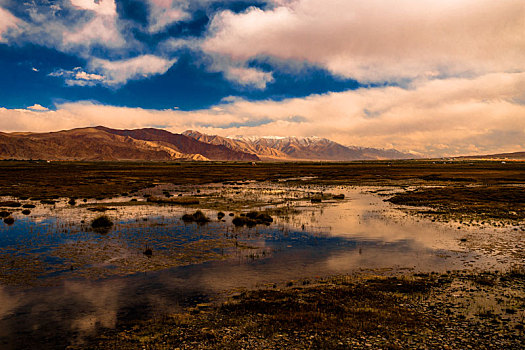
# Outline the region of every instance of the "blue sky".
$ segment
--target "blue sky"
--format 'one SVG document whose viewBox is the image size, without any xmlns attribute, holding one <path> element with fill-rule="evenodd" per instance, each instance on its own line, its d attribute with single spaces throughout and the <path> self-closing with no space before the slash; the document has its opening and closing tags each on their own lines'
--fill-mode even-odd
<svg viewBox="0 0 525 350">
<path fill-rule="evenodd" d="M 395 7 L 390 0 L 270 0 L 264 1 L 164 0 L 0 0 L 0 131 L 48 131 L 101 124 L 114 127 L 163 126 L 176 133 L 188 128 L 219 134 L 322 136 L 350 145 L 392 148 L 428 155 L 447 155 L 522 150 L 525 146 L 525 87 L 525 53 L 524 24 L 525 6 L 521 0 L 490 1 L 486 0 L 398 0 Z"/>
<path fill-rule="evenodd" d="M 179 6 L 189 13 L 180 19 L 152 32 L 147 27 L 151 25 L 149 17 L 154 15 L 154 2 L 132 0 L 116 1 L 116 24 L 126 28 L 125 35 L 129 41 L 136 41 L 131 45 L 120 45 L 105 48 L 103 43 L 92 43 L 88 45 L 64 46 L 38 36 L 14 38 L 13 43 L 0 43 L 0 90 L 2 94 L 2 106 L 9 108 L 26 108 L 36 104 L 51 109 L 55 108 L 55 104 L 66 101 L 89 100 L 110 105 L 159 109 L 176 108 L 187 110 L 207 108 L 218 103 L 225 97 L 233 95 L 251 100 L 271 99 L 275 100 L 357 88 L 361 85 L 353 79 L 335 76 L 323 68 L 305 64 L 301 69 L 285 69 L 266 60 L 254 59 L 246 63 L 246 67 L 256 67 L 262 71 L 271 72 L 273 79 L 262 88 L 256 84 L 244 84 L 226 79 L 223 73 L 210 68 L 207 63 L 210 59 L 205 53 L 184 47 L 167 52 L 164 47 L 169 40 L 202 41 L 214 13 L 227 10 L 239 13 L 255 7 L 263 9 L 268 5 L 262 2 L 225 1 L 197 3 Z M 173 64 L 158 72 L 153 72 L 147 76 L 133 77 L 114 84 L 95 79 L 67 79 L 76 74 L 67 72 L 84 72 L 94 75 L 89 63 L 91 59 L 123 60 L 139 56 L 160 54 L 163 59 L 176 60 Z M 33 3 L 9 2 L 5 8 L 22 20 L 34 23 L 29 11 L 41 11 L 49 16 L 49 7 L 56 6 L 52 18 L 66 28 L 74 26 L 80 19 L 93 17 L 92 11 L 73 7 L 66 1 L 37 1 Z"/>
</svg>

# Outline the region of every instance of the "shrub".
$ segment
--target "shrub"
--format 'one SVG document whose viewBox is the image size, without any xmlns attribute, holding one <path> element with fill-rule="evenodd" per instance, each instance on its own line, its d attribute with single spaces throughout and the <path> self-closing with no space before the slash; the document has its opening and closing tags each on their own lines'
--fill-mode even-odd
<svg viewBox="0 0 525 350">
<path fill-rule="evenodd" d="M 13 225 L 15 221 L 14 218 L 10 217 L 6 217 L 5 219 L 4 217 L 4 223 L 8 225 Z"/>
<path fill-rule="evenodd" d="M 103 215 L 96 218 L 92 221 L 91 226 L 94 229 L 104 229 L 111 228 L 113 225 L 113 223 L 109 217 L 105 215 Z"/>
<path fill-rule="evenodd" d="M 190 222 L 205 223 L 210 221 L 205 215 L 202 211 L 198 210 L 193 214 L 185 214 L 182 216 L 182 220 L 186 222 Z"/>
<path fill-rule="evenodd" d="M 269 225 L 274 220 L 271 216 L 265 213 L 249 212 L 244 216 L 242 215 L 233 219 L 232 222 L 234 225 L 239 227 L 245 225 L 249 227 L 252 227 L 259 224 Z"/>
</svg>

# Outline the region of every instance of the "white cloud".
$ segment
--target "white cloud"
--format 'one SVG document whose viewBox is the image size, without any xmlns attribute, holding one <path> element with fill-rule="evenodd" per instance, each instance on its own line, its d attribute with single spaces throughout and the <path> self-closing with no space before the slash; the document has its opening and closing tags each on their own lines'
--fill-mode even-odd
<svg viewBox="0 0 525 350">
<path fill-rule="evenodd" d="M 149 25 L 148 30 L 152 33 L 160 32 L 170 25 L 176 22 L 187 19 L 191 17 L 190 13 L 187 12 L 188 4 L 186 1 L 162 0 L 149 0 L 150 7 L 149 20 Z"/>
<path fill-rule="evenodd" d="M 29 42 L 48 47 L 53 47 L 60 51 L 76 54 L 85 58 L 90 56 L 92 48 L 96 45 L 112 49 L 120 49 L 138 44 L 119 21 L 116 10 L 116 6 L 114 0 L 62 0 L 61 4 L 45 5 L 32 1 L 23 3 L 28 16 L 27 21 L 23 21 L 15 17 L 6 10 L 0 7 L 0 42 L 4 41 L 21 43 Z"/>
<path fill-rule="evenodd" d="M 35 104 L 32 106 L 28 107 L 29 110 L 36 111 L 48 111 L 49 109 L 45 107 L 40 105 L 41 104 Z"/>
<path fill-rule="evenodd" d="M 91 73 L 87 73 L 81 70 L 77 70 L 75 73 L 75 79 L 79 80 L 96 81 L 100 81 L 104 80 L 104 77 L 100 75 Z"/>
<path fill-rule="evenodd" d="M 117 12 L 116 9 L 116 5 L 114 0 L 71 0 L 71 4 L 75 7 L 85 10 L 90 10 L 94 11 L 98 14 L 103 15 L 116 16 Z"/>
<path fill-rule="evenodd" d="M 291 60 L 305 62 L 323 67 L 335 74 L 364 81 L 395 81 L 407 79 L 457 75 L 479 75 L 495 72 L 525 71 L 525 7 L 522 0 L 468 0 L 446 1 L 424 0 L 401 0 L 393 2 L 389 0 L 297 0 L 293 1 L 276 1 L 277 7 L 265 10 L 252 8 L 243 13 L 221 12 L 213 18 L 207 38 L 202 44 L 202 50 L 213 56 L 222 56 L 237 62 L 244 62 L 259 57 L 270 57 L 281 60 Z"/>
<path fill-rule="evenodd" d="M 225 75 L 226 79 L 236 82 L 241 85 L 247 86 L 251 86 L 255 87 L 259 89 L 264 89 L 266 86 L 266 84 L 273 81 L 273 77 L 271 73 L 261 71 L 254 68 L 228 66 L 225 69 Z"/>
<path fill-rule="evenodd" d="M 8 32 L 10 30 L 18 28 L 18 25 L 22 23 L 22 21 L 13 15 L 8 11 L 0 7 L 0 42 L 4 42 L 5 40 L 3 37 L 4 33 Z"/>
<path fill-rule="evenodd" d="M 63 69 L 50 73 L 49 76 L 58 77 L 63 77 L 67 85 L 72 86 L 93 86 L 99 83 L 104 82 L 106 78 L 101 75 L 92 73 L 88 73 L 83 70 L 79 67 L 77 67 L 72 70 L 63 70 Z"/>
<path fill-rule="evenodd" d="M 72 70 L 59 70 L 48 74 L 51 76 L 64 78 L 67 85 L 74 86 L 92 86 L 100 83 L 109 86 L 119 86 L 125 84 L 128 80 L 143 79 L 155 75 L 165 73 L 176 61 L 176 59 L 166 59 L 151 55 L 144 55 L 129 59 L 113 61 L 97 58 L 91 60 L 88 65 L 91 72 L 87 72 L 78 66 Z"/>
<path fill-rule="evenodd" d="M 0 109 L 0 130 L 11 131 L 46 131 L 93 125 L 104 125 L 117 128 L 131 128 L 148 127 L 161 124 L 175 132 L 191 129 L 224 136 L 231 135 L 319 136 L 329 138 L 344 144 L 372 147 L 396 148 L 400 150 L 409 150 L 432 156 L 524 151 L 525 146 L 525 93 L 519 87 L 525 86 L 525 73 L 509 73 L 505 74 L 490 74 L 473 79 L 460 78 L 419 82 L 409 88 L 387 87 L 354 90 L 276 101 L 248 101 L 238 98 L 229 98 L 225 102 L 207 109 L 195 111 L 165 110 L 149 110 L 138 108 L 125 108 L 100 105 L 89 102 L 70 103 L 57 106 L 57 110 L 37 113 L 27 110 Z"/>
<path fill-rule="evenodd" d="M 123 84 L 130 80 L 147 78 L 148 77 L 159 74 L 164 74 L 176 61 L 176 59 L 166 59 L 152 55 L 145 55 L 125 60 L 111 61 L 97 58 L 90 61 L 89 65 L 90 69 L 101 74 L 105 77 L 104 84 L 116 86 Z"/>
<path fill-rule="evenodd" d="M 65 30 L 62 34 L 62 41 L 61 45 L 66 49 L 77 48 L 82 48 L 89 49 L 92 45 L 97 44 L 111 48 L 117 48 L 124 47 L 127 43 L 116 23 L 116 18 L 112 16 L 101 15 L 95 17 L 83 25 L 76 27 L 72 30 Z"/>
</svg>

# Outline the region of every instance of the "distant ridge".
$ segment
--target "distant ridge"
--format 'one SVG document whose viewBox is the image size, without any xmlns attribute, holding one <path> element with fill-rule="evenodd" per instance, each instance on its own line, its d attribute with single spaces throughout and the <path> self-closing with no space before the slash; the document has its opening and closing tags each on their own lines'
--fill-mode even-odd
<svg viewBox="0 0 525 350">
<path fill-rule="evenodd" d="M 458 157 L 456 158 L 465 159 L 479 159 L 510 160 L 525 160 L 525 150 L 524 152 L 520 152 L 504 153 L 487 155 L 469 156 L 464 156 Z"/>
<path fill-rule="evenodd" d="M 174 134 L 164 130 L 156 129 L 119 130 L 103 127 L 90 127 L 47 133 L 0 133 L 0 159 L 16 159 L 25 160 L 34 159 L 57 160 L 149 160 L 153 161 L 170 160 L 203 160 L 256 161 L 260 159 L 255 155 L 231 150 L 223 146 L 211 145 L 180 134 Z"/>
<path fill-rule="evenodd" d="M 364 160 L 399 159 L 409 159 L 418 158 L 415 154 L 403 153 L 393 149 L 387 150 L 349 146 L 345 146 L 330 140 L 324 138 L 314 137 L 244 137 L 240 136 L 228 137 L 223 137 L 215 135 L 207 135 L 193 130 L 189 130 L 182 133 L 202 142 L 219 145 L 223 145 L 233 150 L 237 150 L 245 152 L 253 153 L 263 160 L 312 160 L 341 161 Z"/>
</svg>

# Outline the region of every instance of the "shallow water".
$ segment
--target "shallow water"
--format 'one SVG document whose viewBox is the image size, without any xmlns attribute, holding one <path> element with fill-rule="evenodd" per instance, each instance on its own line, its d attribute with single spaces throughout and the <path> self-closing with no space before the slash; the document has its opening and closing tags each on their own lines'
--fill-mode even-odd
<svg viewBox="0 0 525 350">
<path fill-rule="evenodd" d="M 492 252 L 474 249 L 459 239 L 468 236 L 482 238 L 498 230 L 482 226 L 461 226 L 460 230 L 457 223 L 441 223 L 408 214 L 383 201 L 384 197 L 369 193 L 370 188 L 339 188 L 293 187 L 252 183 L 226 191 L 226 198 L 240 197 L 258 202 L 254 209 L 283 209 L 270 226 L 236 228 L 231 224 L 232 217 L 226 215 L 223 222 L 216 219 L 218 210 L 202 209 L 213 220 L 205 225 L 183 223 L 179 217 L 196 210 L 177 206 L 161 206 L 138 202 L 131 205 L 120 205 L 114 202 L 128 202 L 129 197 L 102 201 L 113 209 L 104 213 L 114 220 L 115 226 L 105 234 L 93 232 L 88 225 L 99 214 L 88 210 L 89 204 L 73 207 L 66 204 L 66 198 L 55 205 L 40 205 L 27 217 L 15 211 L 16 222 L 11 226 L 0 224 L 0 258 L 3 280 L 0 290 L 0 344 L 2 348 L 22 348 L 38 344 L 42 348 L 81 344 L 85 336 L 93 334 L 101 327 L 110 328 L 134 319 L 166 314 L 182 306 L 196 304 L 238 289 L 272 285 L 336 274 L 343 274 L 366 270 L 371 272 L 400 271 L 442 271 L 458 269 L 503 269 L 512 263 L 512 256 L 500 251 Z M 322 192 L 345 193 L 345 200 L 325 200 L 321 203 L 311 203 L 308 196 Z M 233 213 L 252 211 L 249 205 L 239 207 L 232 204 Z M 202 187 L 201 196 L 218 191 L 218 187 Z M 145 247 L 152 248 L 153 256 L 149 258 L 143 254 Z M 274 200 L 278 204 L 261 204 Z M 186 190 L 195 194 L 195 189 Z"/>
</svg>

